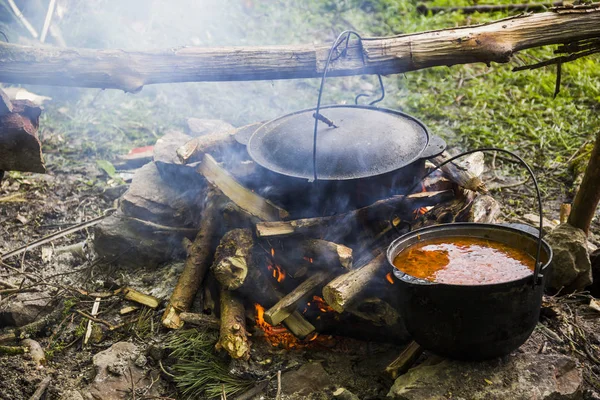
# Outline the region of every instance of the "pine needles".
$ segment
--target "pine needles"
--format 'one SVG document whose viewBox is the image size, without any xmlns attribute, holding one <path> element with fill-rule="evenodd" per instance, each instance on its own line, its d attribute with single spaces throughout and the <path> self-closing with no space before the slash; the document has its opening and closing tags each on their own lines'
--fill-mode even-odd
<svg viewBox="0 0 600 400">
<path fill-rule="evenodd" d="M 174 332 L 167 346 L 172 350 L 171 356 L 178 360 L 173 368 L 177 385 L 184 398 L 191 399 L 205 398 L 210 399 L 219 397 L 224 390 L 227 396 L 243 392 L 251 387 L 253 382 L 230 374 L 225 360 L 214 353 L 214 347 L 218 337 L 213 333 L 193 329 Z"/>
</svg>

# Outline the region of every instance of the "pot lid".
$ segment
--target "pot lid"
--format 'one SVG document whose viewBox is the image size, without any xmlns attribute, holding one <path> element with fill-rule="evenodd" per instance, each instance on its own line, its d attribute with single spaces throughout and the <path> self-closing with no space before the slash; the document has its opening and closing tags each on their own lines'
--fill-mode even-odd
<svg viewBox="0 0 600 400">
<path fill-rule="evenodd" d="M 429 141 L 429 135 L 426 127 L 417 119 L 398 111 L 368 106 L 336 105 L 320 107 L 320 115 L 334 123 L 334 127 L 320 121 L 318 126 L 316 167 L 318 180 L 343 180 L 369 177 L 389 172 L 403 167 L 420 158 Z M 300 111 L 269 121 L 256 130 L 249 140 L 247 148 L 250 155 L 258 164 L 273 171 L 284 175 L 312 180 L 314 178 L 313 161 L 314 109 Z"/>
</svg>

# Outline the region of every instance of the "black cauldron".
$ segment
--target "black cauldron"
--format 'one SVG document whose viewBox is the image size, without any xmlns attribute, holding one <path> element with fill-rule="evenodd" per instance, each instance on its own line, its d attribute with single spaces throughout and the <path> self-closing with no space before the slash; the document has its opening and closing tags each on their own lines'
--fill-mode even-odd
<svg viewBox="0 0 600 400">
<path fill-rule="evenodd" d="M 544 286 L 544 278 L 552 257 L 552 248 L 542 239 L 540 256 L 541 268 L 536 269 L 535 274 L 516 280 L 502 283 L 472 286 L 435 283 L 414 278 L 393 267 L 393 273 L 397 282 L 399 312 L 408 331 L 415 341 L 424 348 L 444 357 L 463 360 L 483 360 L 505 355 L 516 349 L 526 341 L 538 322 Z M 530 233 L 508 226 L 473 223 L 455 223 L 424 228 L 409 233 L 395 240 L 388 248 L 387 257 L 392 267 L 394 258 L 403 250 L 422 240 L 463 236 L 494 240 L 525 251 L 535 257 L 539 239 Z"/>
</svg>

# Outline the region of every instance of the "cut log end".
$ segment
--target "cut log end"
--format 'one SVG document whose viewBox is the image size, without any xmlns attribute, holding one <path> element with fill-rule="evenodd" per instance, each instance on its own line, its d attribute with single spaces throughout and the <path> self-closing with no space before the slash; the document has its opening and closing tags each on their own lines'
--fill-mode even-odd
<svg viewBox="0 0 600 400">
<path fill-rule="evenodd" d="M 215 258 L 211 270 L 217 281 L 227 290 L 235 290 L 242 286 L 248 273 L 248 268 L 253 266 L 253 261 L 252 252 L 253 244 L 252 232 L 248 229 L 233 229 L 225 234 L 221 240 L 220 244 L 216 251 Z"/>
</svg>

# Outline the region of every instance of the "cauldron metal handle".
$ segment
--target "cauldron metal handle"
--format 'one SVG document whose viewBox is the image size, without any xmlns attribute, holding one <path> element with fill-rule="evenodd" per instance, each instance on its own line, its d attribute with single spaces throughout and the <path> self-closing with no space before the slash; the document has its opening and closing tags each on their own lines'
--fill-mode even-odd
<svg viewBox="0 0 600 400">
<path fill-rule="evenodd" d="M 327 74 L 331 61 L 346 55 L 349 45 L 350 38 L 353 34 L 357 39 L 360 46 L 360 54 L 363 65 L 366 65 L 363 52 L 362 41 L 362 37 L 356 32 L 351 30 L 347 30 L 340 33 L 330 48 L 321 79 L 315 111 L 313 115 L 314 119 L 315 119 L 313 137 L 313 178 L 315 183 L 317 180 L 317 171 L 316 167 L 317 151 L 317 144 L 318 126 L 319 120 L 323 120 L 319 112 L 321 107 L 321 103 L 322 95 Z M 381 91 L 380 97 L 368 104 L 371 105 L 382 101 L 385 96 L 385 90 L 381 76 L 382 75 L 377 74 Z M 344 40 L 345 38 L 345 47 L 336 58 L 332 58 L 333 53 Z M 355 104 L 358 105 L 358 98 L 368 95 L 360 94 L 355 97 Z M 329 121 L 328 125 L 335 127 L 334 121 Z"/>
<path fill-rule="evenodd" d="M 503 149 L 490 147 L 466 151 L 450 158 L 441 163 L 418 180 L 416 182 L 407 192 L 409 194 L 413 192 L 422 181 L 443 166 L 457 159 L 476 152 L 491 152 L 493 151 L 505 153 L 518 160 L 520 164 L 526 168 L 534 184 L 538 204 L 539 222 L 538 240 L 533 278 L 533 287 L 541 283 L 540 277 L 541 265 L 540 259 L 542 244 L 543 220 L 543 212 L 541 196 L 535 175 L 529 165 L 518 155 L 510 151 Z"/>
</svg>

